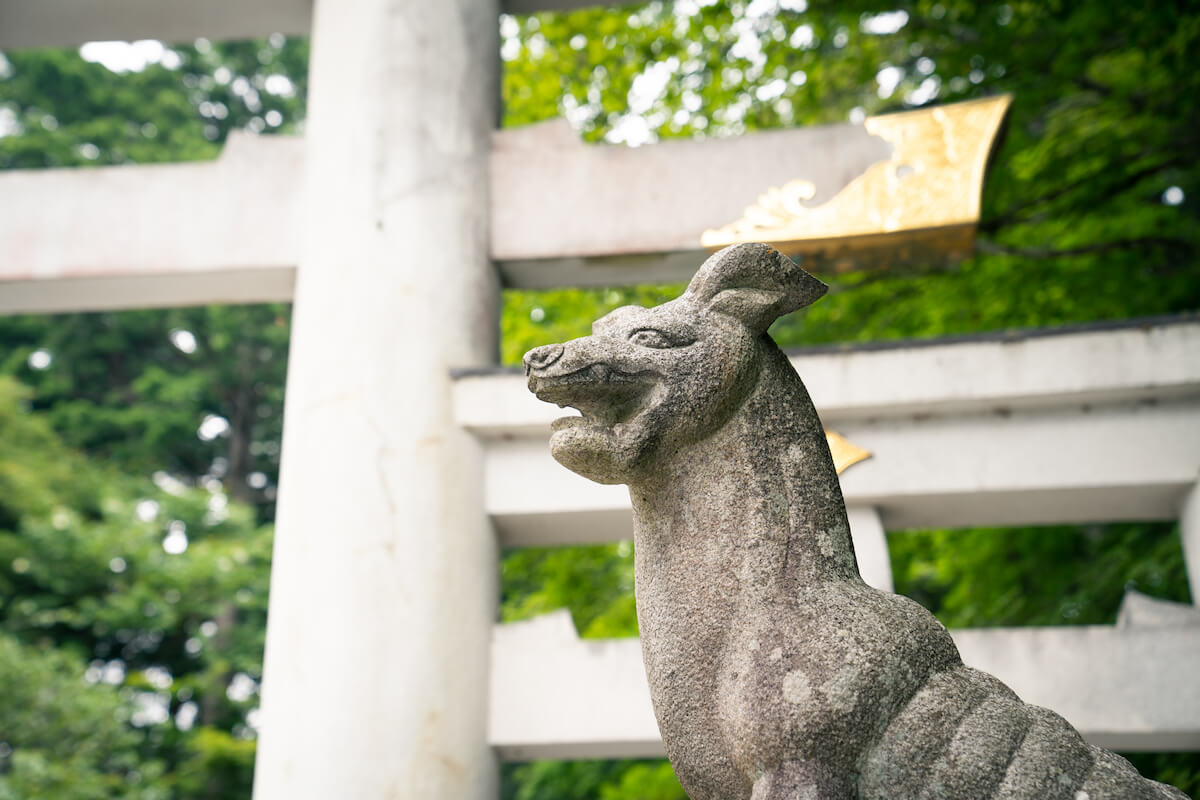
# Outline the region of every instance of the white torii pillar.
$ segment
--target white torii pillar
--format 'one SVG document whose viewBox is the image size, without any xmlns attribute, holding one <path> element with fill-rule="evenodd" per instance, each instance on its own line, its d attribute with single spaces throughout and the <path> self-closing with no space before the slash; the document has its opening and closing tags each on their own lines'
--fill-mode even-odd
<svg viewBox="0 0 1200 800">
<path fill-rule="evenodd" d="M 262 730 L 255 775 L 256 800 L 352 798 L 467 800 L 495 797 L 495 760 L 486 740 L 489 639 L 496 603 L 496 544 L 483 508 L 481 454 L 477 443 L 453 423 L 448 368 L 490 363 L 495 354 L 497 283 L 488 255 L 488 155 L 497 106 L 498 32 L 496 0 L 318 0 L 315 6 L 308 123 L 304 245 L 298 270 L 266 652 Z"/>
</svg>

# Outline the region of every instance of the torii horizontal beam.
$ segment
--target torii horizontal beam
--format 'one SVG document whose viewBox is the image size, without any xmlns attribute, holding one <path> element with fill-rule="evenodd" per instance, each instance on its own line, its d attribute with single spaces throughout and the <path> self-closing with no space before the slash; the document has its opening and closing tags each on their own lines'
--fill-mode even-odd
<svg viewBox="0 0 1200 800">
<path fill-rule="evenodd" d="M 796 355 L 792 361 L 808 386 L 825 425 L 875 454 L 840 477 L 848 505 L 877 507 L 886 529 L 1072 523 L 1146 519 L 1176 519 L 1200 471 L 1200 363 L 1192 356 L 1200 346 L 1200 321 L 1187 320 L 1031 337 L 986 337 L 971 341 Z M 454 392 L 457 421 L 484 441 L 485 505 L 505 545 L 555 545 L 615 540 L 632 536 L 628 495 L 624 487 L 602 486 L 582 479 L 553 462 L 548 452 L 549 421 L 564 413 L 531 397 L 521 375 L 501 374 L 460 376 Z"/>
<path fill-rule="evenodd" d="M 868 264 L 916 253 L 964 254 L 970 248 L 988 148 L 1010 101 L 1005 97 L 867 119 L 865 125 L 841 124 L 767 132 L 726 139 L 665 142 L 638 148 L 582 144 L 563 120 L 494 133 L 491 159 L 491 256 L 507 285 L 522 288 L 613 285 L 687 280 L 706 256 L 706 248 L 744 239 L 765 240 L 837 267 L 843 263 Z M 0 196 L 18 198 L 0 219 L 0 240 L 10 244 L 0 268 L 0 313 L 69 311 L 290 299 L 297 259 L 304 158 L 304 141 L 285 137 L 254 137 L 237 133 L 214 163 L 0 172 Z M 803 188 L 807 203 L 789 195 Z"/>
<path fill-rule="evenodd" d="M 1069 411 L 994 413 L 959 418 L 901 419 L 839 424 L 833 429 L 875 454 L 841 476 L 846 504 L 878 507 L 886 529 L 1029 525 L 1175 519 L 1195 483 L 1200 449 L 1200 406 L 1195 404 Z M 613 541 L 632 537 L 630 501 L 623 489 L 604 486 L 590 488 L 569 476 L 549 457 L 545 438 L 493 442 L 485 453 L 486 508 L 505 546 L 549 546 Z"/>
<path fill-rule="evenodd" d="M 81 311 L 281 300 L 290 300 L 300 248 L 299 204 L 304 162 L 304 140 L 290 137 L 252 137 L 241 133 L 231 136 L 221 158 L 213 162 L 78 169 L 23 170 L 0 172 L 0 197 L 6 198 L 4 215 L 0 215 L 0 241 L 4 244 L 0 267 L 0 313 Z"/>
<path fill-rule="evenodd" d="M 998 676 L 1028 702 L 1056 709 L 1096 745 L 1127 750 L 1185 750 L 1200 747 L 1200 695 L 1195 688 L 1194 665 L 1200 657 L 1200 622 L 1171 625 L 1138 625 L 972 629 L 951 631 L 965 663 Z M 579 640 L 567 611 L 561 610 L 529 621 L 496 626 L 493 632 L 489 740 L 504 760 L 662 757 L 663 749 L 652 711 L 638 639 Z"/>
</svg>

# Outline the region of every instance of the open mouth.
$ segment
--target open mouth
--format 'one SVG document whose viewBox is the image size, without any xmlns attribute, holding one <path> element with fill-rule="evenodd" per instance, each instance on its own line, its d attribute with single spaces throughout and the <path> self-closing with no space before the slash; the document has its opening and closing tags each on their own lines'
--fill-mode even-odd
<svg viewBox="0 0 1200 800">
<path fill-rule="evenodd" d="M 561 407 L 570 406 L 580 411 L 582 417 L 567 417 L 554 421 L 554 431 L 584 423 L 611 427 L 629 420 L 643 407 L 643 400 L 653 385 L 653 376 L 645 373 L 633 374 L 620 372 L 602 364 L 593 365 L 564 375 L 550 377 L 533 375 L 529 379 L 529 387 L 540 400 L 557 404 Z"/>
</svg>

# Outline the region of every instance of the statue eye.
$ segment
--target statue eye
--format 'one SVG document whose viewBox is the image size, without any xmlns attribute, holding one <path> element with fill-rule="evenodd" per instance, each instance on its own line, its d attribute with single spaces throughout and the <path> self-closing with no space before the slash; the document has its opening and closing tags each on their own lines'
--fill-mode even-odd
<svg viewBox="0 0 1200 800">
<path fill-rule="evenodd" d="M 629 341 L 634 344 L 643 347 L 658 349 L 663 349 L 672 348 L 684 343 L 674 341 L 661 331 L 647 328 L 634 331 L 629 337 Z"/>
</svg>

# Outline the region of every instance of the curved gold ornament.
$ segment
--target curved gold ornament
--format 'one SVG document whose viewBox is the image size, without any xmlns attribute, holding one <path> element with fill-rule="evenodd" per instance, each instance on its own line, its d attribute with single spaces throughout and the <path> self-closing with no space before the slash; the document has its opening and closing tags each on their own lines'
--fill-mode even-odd
<svg viewBox="0 0 1200 800">
<path fill-rule="evenodd" d="M 740 242 L 764 241 L 789 254 L 818 254 L 832 259 L 835 267 L 852 267 L 864 260 L 857 251 L 886 248 L 892 252 L 885 261 L 932 254 L 965 258 L 973 247 L 984 176 L 996 135 L 1013 99 L 1010 95 L 1003 96 L 869 118 L 863 123 L 867 132 L 892 144 L 892 158 L 874 164 L 842 188 L 830 201 L 814 207 L 804 204 L 816 195 L 815 184 L 801 178 L 767 190 L 737 221 L 702 234 L 701 245 L 713 250 Z"/>
<path fill-rule="evenodd" d="M 840 475 L 848 468 L 870 457 L 871 453 L 855 444 L 839 434 L 826 430 L 825 435 L 833 460 L 836 472 Z"/>
</svg>

